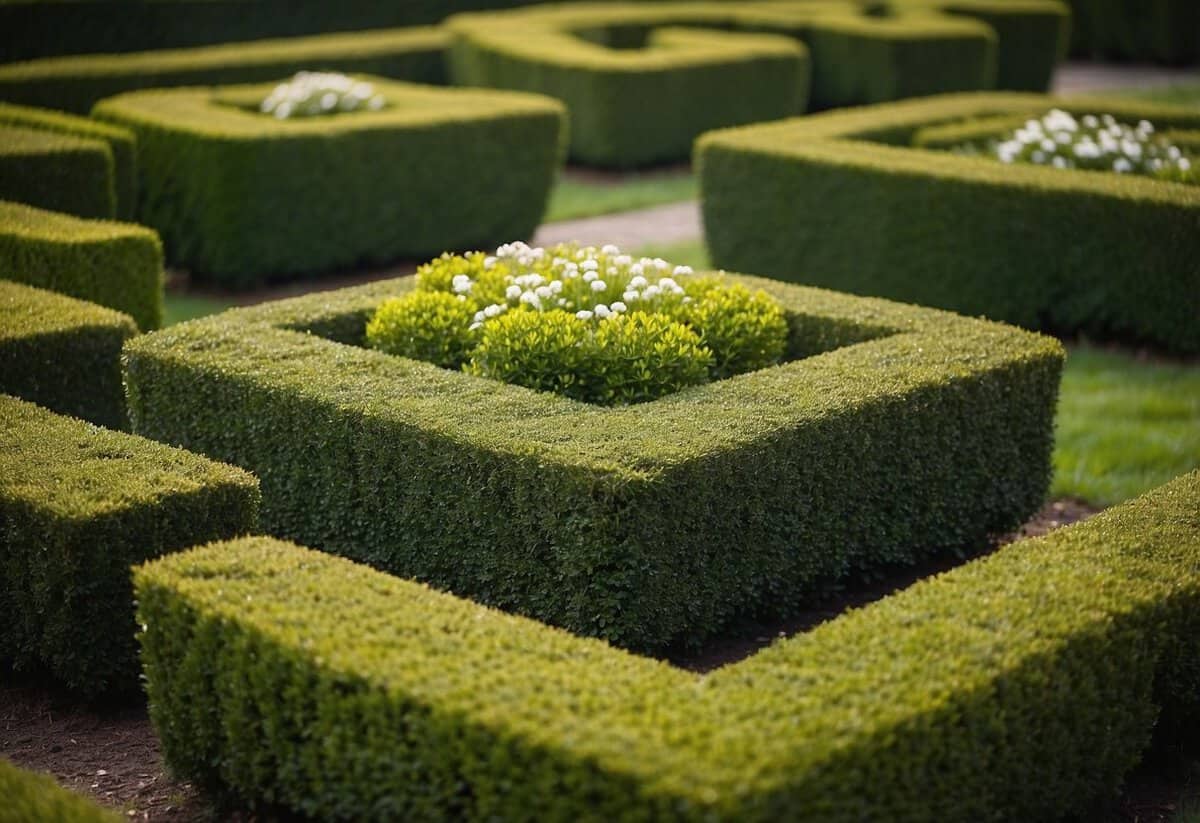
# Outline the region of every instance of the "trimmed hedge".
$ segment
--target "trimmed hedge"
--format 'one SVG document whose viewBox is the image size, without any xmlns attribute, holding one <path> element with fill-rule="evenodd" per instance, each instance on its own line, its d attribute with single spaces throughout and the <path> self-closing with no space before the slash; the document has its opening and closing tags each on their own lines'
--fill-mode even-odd
<svg viewBox="0 0 1200 823">
<path fill-rule="evenodd" d="M 114 812 L 103 809 L 82 796 L 64 789 L 49 775 L 19 769 L 4 758 L 0 758 L 0 797 L 4 797 L 4 804 L 0 806 L 0 823 L 30 823 L 34 821 L 52 821 L 56 823 L 117 823 L 123 819 Z"/>
<path fill-rule="evenodd" d="M 0 103 L 0 123 L 104 141 L 112 152 L 117 216 L 121 219 L 128 219 L 133 216 L 136 203 L 136 175 L 134 140 L 133 135 L 126 130 L 87 118 L 73 116 L 52 110 Z"/>
<path fill-rule="evenodd" d="M 747 660 L 700 677 L 317 552 L 263 537 L 212 545 L 153 562 L 134 571 L 151 715 L 172 768 L 190 779 L 224 788 L 252 802 L 285 804 L 317 819 L 820 821 L 906 820 L 913 821 L 1056 820 L 1116 786 L 1147 745 L 1161 705 L 1176 705 L 1196 715 L 1198 693 L 1175 665 L 1200 651 L 1200 474 L 1193 473 L 1092 521 L 1016 544 L 770 647 Z"/>
<path fill-rule="evenodd" d="M 1031 166 L 1006 166 L 995 160 L 910 148 L 914 138 L 929 127 L 1004 116 L 1040 116 L 1054 106 L 1076 114 L 1108 113 L 1130 123 L 1146 118 L 1164 129 L 1197 129 L 1200 112 L 1106 98 L 982 94 L 951 96 L 872 107 L 705 135 L 696 148 L 707 242 L 716 266 L 943 308 L 1065 334 L 1148 343 L 1181 353 L 1200 352 L 1200 188 L 1142 178 Z"/>
<path fill-rule="evenodd" d="M 445 54 L 450 42 L 449 34 L 437 28 L 416 27 L 401 29 L 260 41 L 186 49 L 158 50 L 126 54 L 98 54 L 44 59 L 0 66 L 0 99 L 87 114 L 99 100 L 119 93 L 150 88 L 277 81 L 304 69 L 373 74 L 407 81 L 438 84 L 445 82 Z"/>
<path fill-rule="evenodd" d="M 811 62 L 811 104 L 818 109 L 951 91 L 994 87 L 1045 90 L 1065 47 L 1068 19 L 1064 5 L 1050 0 L 905 0 L 874 16 L 853 3 L 701 2 L 570 4 L 453 17 L 445 24 L 455 35 L 450 71 L 457 83 L 541 92 L 564 100 L 572 115 L 572 157 L 596 165 L 630 166 L 683 158 L 698 130 L 783 117 L 804 110 Z M 732 31 L 769 32 L 798 42 L 771 40 L 749 39 Z M 727 30 L 684 35 L 668 27 L 681 26 Z"/>
<path fill-rule="evenodd" d="M 0 611 L 7 616 L 0 630 L 0 656 L 23 668 L 44 669 L 75 691 L 91 696 L 111 692 L 135 692 L 139 683 L 129 566 L 174 550 L 248 533 L 255 528 L 259 501 L 257 481 L 247 473 L 174 448 L 57 415 L 32 404 L 0 394 L 0 518 L 5 525 L 0 538 Z"/>
<path fill-rule="evenodd" d="M 1192 0 L 1069 0 L 1073 10 L 1072 50 L 1075 54 L 1103 59 L 1154 60 L 1167 63 L 1193 63 L 1200 59 L 1200 7 Z"/>
<path fill-rule="evenodd" d="M 105 306 L 130 315 L 144 332 L 162 326 L 163 308 L 163 271 L 161 242 L 152 230 L 133 224 L 85 220 L 20 204 L 0 201 L 0 279 L 20 282 Z"/>
<path fill-rule="evenodd" d="M 116 213 L 115 167 L 111 149 L 105 141 L 40 130 L 0 124 L 0 199 L 15 200 L 34 206 L 90 218 L 114 218 Z"/>
<path fill-rule="evenodd" d="M 601 407 L 362 348 L 367 319 L 382 301 L 410 290 L 412 277 L 226 313 L 142 337 L 126 346 L 127 388 L 134 431 L 245 467 L 263 479 L 265 530 L 633 649 L 649 649 L 706 636 L 740 614 L 782 615 L 802 609 L 819 581 L 950 551 L 1017 524 L 1040 505 L 1049 482 L 1052 423 L 1063 350 L 1051 339 L 948 314 L 748 278 L 733 279 L 779 298 L 789 319 L 789 362 L 632 406 Z"/>
<path fill-rule="evenodd" d="M 137 136 L 142 199 L 138 220 L 160 231 L 169 261 L 190 269 L 196 278 L 235 288 L 342 267 L 382 264 L 403 257 L 431 256 L 445 250 L 484 246 L 532 234 L 542 216 L 561 157 L 565 115 L 558 102 L 539 96 L 504 92 L 443 89 L 368 78 L 388 100 L 387 109 L 279 121 L 254 109 L 274 86 L 241 86 L 133 92 L 100 102 L 94 116 L 129 127 Z"/>
<path fill-rule="evenodd" d="M 94 304 L 0 279 L 0 392 L 19 396 L 60 413 L 80 417 L 111 428 L 127 427 L 120 361 L 123 343 L 137 334 L 137 325 L 126 315 Z"/>
</svg>

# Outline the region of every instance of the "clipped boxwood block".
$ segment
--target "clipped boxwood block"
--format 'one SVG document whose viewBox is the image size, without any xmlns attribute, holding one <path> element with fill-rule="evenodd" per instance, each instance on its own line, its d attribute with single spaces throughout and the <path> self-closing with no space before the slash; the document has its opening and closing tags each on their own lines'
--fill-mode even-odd
<svg viewBox="0 0 1200 823">
<path fill-rule="evenodd" d="M 45 669 L 70 688 L 89 695 L 137 690 L 138 673 L 129 566 L 171 551 L 248 533 L 255 528 L 259 498 L 257 481 L 247 473 L 171 447 L 62 416 L 16 398 L 0 395 L 0 521 L 0 611 L 7 616 L 0 630 L 0 656 L 23 668 Z"/>
<path fill-rule="evenodd" d="M 91 218 L 114 218 L 116 213 L 115 167 L 111 147 L 103 140 L 0 124 L 0 199 L 12 200 L 43 208 Z"/>
<path fill-rule="evenodd" d="M 256 109 L 273 85 L 133 92 L 100 102 L 94 115 L 130 128 L 137 135 L 141 198 L 139 220 L 160 232 L 169 262 L 189 268 L 196 278 L 233 287 L 251 286 L 265 279 L 328 271 L 337 267 L 380 264 L 404 257 L 431 256 L 445 250 L 490 245 L 531 234 L 541 219 L 560 160 L 565 118 L 561 105 L 545 97 L 517 93 L 433 88 L 368 78 L 389 103 L 386 109 L 280 121 Z"/>
<path fill-rule="evenodd" d="M 136 203 L 136 175 L 134 141 L 133 135 L 127 130 L 87 118 L 74 116 L 57 111 L 0 103 L 0 123 L 34 129 L 99 140 L 107 143 L 112 154 L 117 215 L 120 219 L 128 219 L 133 216 Z"/>
<path fill-rule="evenodd" d="M 302 70 L 314 70 L 372 74 L 415 82 L 440 84 L 445 78 L 444 56 L 451 39 L 445 31 L 430 27 L 409 28 L 257 41 L 187 49 L 158 50 L 124 54 L 99 54 L 44 59 L 0 66 L 0 99 L 87 114 L 100 99 L 124 92 L 149 88 L 275 81 Z"/>
<path fill-rule="evenodd" d="M 20 396 L 60 413 L 80 417 L 111 428 L 125 428 L 127 424 L 120 360 L 123 343 L 137 334 L 137 326 L 129 316 L 103 307 L 14 282 L 0 280 L 0 392 Z"/>
<path fill-rule="evenodd" d="M 939 307 L 1060 333 L 1147 343 L 1182 353 L 1200 353 L 1200 188 L 1146 178 L 1025 165 L 1007 166 L 991 159 L 913 148 L 912 143 L 937 137 L 928 129 L 961 122 L 966 135 L 981 121 L 999 117 L 1039 117 L 1055 106 L 1079 115 L 1108 113 L 1124 121 L 1150 120 L 1161 129 L 1197 129 L 1200 113 L 1182 108 L 1102 98 L 1004 94 L 951 95 L 826 114 L 705 135 L 696 145 L 706 237 L 715 264 L 789 280 Z"/>
<path fill-rule="evenodd" d="M 142 226 L 106 221 L 87 220 L 0 200 L 0 279 L 20 282 L 98 304 L 130 315 L 144 332 L 162 326 L 163 308 L 162 246 L 155 232 Z"/>
<path fill-rule="evenodd" d="M 949 821 L 1056 820 L 1116 785 L 1148 744 L 1158 711 L 1177 694 L 1195 711 L 1195 683 L 1178 679 L 1176 663 L 1200 652 L 1200 474 L 1193 473 L 1092 521 L 1009 546 L 991 556 L 931 579 L 702 677 L 317 552 L 262 537 L 212 545 L 153 562 L 134 571 L 150 711 L 170 765 L 190 779 L 222 786 L 250 800 L 286 804 L 316 819 L 780 821 L 851 823 L 867 820 Z"/>
<path fill-rule="evenodd" d="M 57 823 L 118 823 L 123 819 L 115 813 L 101 808 L 88 799 L 62 788 L 50 775 L 31 772 L 17 768 L 4 758 L 0 758 L 0 797 L 4 797 L 4 805 L 0 810 L 0 823 L 28 823 L 32 821 L 53 821 Z"/>
<path fill-rule="evenodd" d="M 939 312 L 748 278 L 738 280 L 780 298 L 790 321 L 790 362 L 633 406 L 600 407 L 361 348 L 367 318 L 384 299 L 410 290 L 413 277 L 231 312 L 142 337 L 126 346 L 126 378 L 134 431 L 251 469 L 262 479 L 266 530 L 583 633 L 645 650 L 707 635 L 742 613 L 787 614 L 802 608 L 817 581 L 950 551 L 1017 524 L 1040 505 L 1048 485 L 1054 405 L 1063 353 L 1056 341 L 1019 330 Z"/>
<path fill-rule="evenodd" d="M 1191 0 L 1069 0 L 1073 10 L 1072 51 L 1077 55 L 1100 59 L 1149 60 L 1178 64 L 1193 63 L 1200 59 L 1200 6 Z"/>
</svg>

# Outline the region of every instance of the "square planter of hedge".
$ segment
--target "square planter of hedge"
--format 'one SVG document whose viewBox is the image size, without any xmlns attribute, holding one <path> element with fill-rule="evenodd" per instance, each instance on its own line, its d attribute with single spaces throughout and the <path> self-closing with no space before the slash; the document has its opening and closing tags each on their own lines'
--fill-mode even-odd
<svg viewBox="0 0 1200 823">
<path fill-rule="evenodd" d="M 137 334 L 137 326 L 129 316 L 97 305 L 10 281 L 0 280 L 0 392 L 25 398 L 60 413 L 78 417 L 112 428 L 127 427 L 120 360 L 123 343 Z"/>
<path fill-rule="evenodd" d="M 0 200 L 0 279 L 20 282 L 98 304 L 130 315 L 142 331 L 160 328 L 163 314 L 163 267 L 161 242 L 153 230 L 132 224 L 83 219 Z"/>
<path fill-rule="evenodd" d="M 746 278 L 782 301 L 791 325 L 788 363 L 631 406 L 600 407 L 361 348 L 367 318 L 384 299 L 410 290 L 412 278 L 234 311 L 142 337 L 125 348 L 128 394 L 134 431 L 253 470 L 263 482 L 265 530 L 577 631 L 645 650 L 705 636 L 738 615 L 794 613 L 819 581 L 958 549 L 986 535 L 1015 526 L 1040 505 L 1048 485 L 1054 407 L 1063 353 L 1056 341 L 1019 330 L 934 311 Z"/>
<path fill-rule="evenodd" d="M 222 787 L 250 802 L 281 803 L 316 819 L 390 820 L 624 820 L 849 823 L 889 821 L 1059 820 L 1117 786 L 1145 749 L 1154 726 L 1196 719 L 1200 584 L 1200 474 L 1193 473 L 1083 524 L 1017 544 L 776 644 L 741 662 L 699 676 L 335 558 L 263 537 L 214 545 L 154 561 L 134 573 L 151 715 L 172 768 L 190 779 Z"/>
<path fill-rule="evenodd" d="M 175 550 L 249 533 L 255 528 L 259 497 L 257 481 L 245 472 L 177 449 L 59 415 L 16 398 L 0 395 L 0 548 L 0 611 L 7 616 L 0 630 L 0 656 L 23 668 L 47 671 L 70 688 L 85 695 L 136 691 L 139 685 L 130 566 Z"/>
<path fill-rule="evenodd" d="M 994 117 L 1016 117 L 1017 125 L 1057 107 L 1075 114 L 1110 114 L 1124 122 L 1151 121 L 1162 131 L 1200 129 L 1200 114 L 1187 109 L 1103 98 L 1000 94 L 954 95 L 825 114 L 704 135 L 696 149 L 707 243 L 715 264 L 798 282 L 929 305 L 1059 333 L 1150 344 L 1180 353 L 1200 353 L 1200 187 L 1127 175 L 1004 164 L 986 157 L 961 155 L 913 146 L 929 129 Z"/>
<path fill-rule="evenodd" d="M 561 157 L 566 119 L 560 103 L 540 96 L 507 92 L 442 89 L 367 78 L 388 101 L 383 110 L 281 120 L 257 110 L 273 85 L 153 90 L 115 96 L 96 105 L 95 116 L 127 127 L 137 135 L 141 195 L 139 221 L 160 231 L 169 263 L 188 268 L 196 279 L 233 287 L 347 267 L 377 264 L 500 242 L 531 234 L 541 219 Z"/>
<path fill-rule="evenodd" d="M 105 140 L 0 123 L 0 199 L 20 202 L 37 207 L 87 218 L 113 219 L 116 215 L 115 165 L 111 148 Z"/>
</svg>

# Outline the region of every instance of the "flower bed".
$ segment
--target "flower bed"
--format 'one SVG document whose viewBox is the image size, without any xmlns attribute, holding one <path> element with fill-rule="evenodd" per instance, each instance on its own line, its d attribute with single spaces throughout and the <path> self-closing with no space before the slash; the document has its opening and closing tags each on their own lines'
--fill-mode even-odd
<svg viewBox="0 0 1200 823">
<path fill-rule="evenodd" d="M 100 102 L 94 115 L 121 124 L 136 132 L 142 196 L 139 220 L 161 232 L 168 261 L 190 269 L 195 278 L 234 287 L 355 265 L 376 264 L 453 249 L 493 244 L 506 237 L 530 235 L 541 218 L 559 161 L 564 118 L 560 104 L 546 98 L 515 93 L 441 89 L 368 78 L 388 102 L 382 110 L 350 112 L 328 117 L 281 120 L 258 110 L 275 85 L 133 92 Z"/>
<path fill-rule="evenodd" d="M 1048 485 L 1053 413 L 1063 352 L 1056 342 L 1018 330 L 913 307 L 733 276 L 730 280 L 779 299 L 789 326 L 785 363 L 629 406 L 600 407 L 363 348 L 368 320 L 385 301 L 411 291 L 412 277 L 231 312 L 139 338 L 127 347 L 127 379 L 134 431 L 252 469 L 263 480 L 263 526 L 270 531 L 564 627 L 640 649 L 706 636 L 737 614 L 792 614 L 820 580 L 955 550 L 1018 523 L 1040 505 Z"/>
<path fill-rule="evenodd" d="M 981 94 L 890 104 L 705 135 L 697 147 L 707 241 L 716 264 L 785 279 L 930 305 L 1066 334 L 1148 343 L 1182 353 L 1200 352 L 1200 266 L 1200 191 L 1196 187 L 1120 174 L 1036 167 L 913 147 L 913 143 L 945 146 L 1011 117 L 1021 124 L 1056 107 L 1077 116 L 1107 114 L 1134 125 L 1145 119 L 1164 132 L 1200 129 L 1200 115 L 1186 109 L 1110 99 Z"/>
<path fill-rule="evenodd" d="M 175 771 L 253 801 L 284 804 L 315 818 L 455 820 L 693 820 L 697 821 L 1056 820 L 1118 783 L 1147 745 L 1154 725 L 1197 718 L 1196 680 L 1187 678 L 1200 627 L 1200 474 L 1193 473 L 1094 520 L 1001 550 L 702 677 L 312 551 L 262 537 L 210 546 L 148 564 L 135 572 L 151 716 Z"/>
<path fill-rule="evenodd" d="M 112 219 L 116 213 L 116 197 L 113 156 L 109 145 L 102 140 L 0 123 L 0 199 L 22 202 L 33 206 L 89 218 Z"/>
</svg>

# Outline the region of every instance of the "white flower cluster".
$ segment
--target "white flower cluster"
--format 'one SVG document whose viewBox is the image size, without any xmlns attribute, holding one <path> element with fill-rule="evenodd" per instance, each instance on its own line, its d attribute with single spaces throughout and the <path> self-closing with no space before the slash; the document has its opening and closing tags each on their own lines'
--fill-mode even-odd
<svg viewBox="0 0 1200 823">
<path fill-rule="evenodd" d="M 673 300 L 686 304 L 692 301 L 675 278 L 693 274 L 688 266 L 673 266 L 661 258 L 643 258 L 636 260 L 613 245 L 594 247 L 557 246 L 550 251 L 518 241 L 498 247 L 494 255 L 484 259 L 484 269 L 490 271 L 499 264 L 505 266 L 505 302 L 491 303 L 475 313 L 472 330 L 513 307 L 527 307 L 536 311 L 559 310 L 571 312 L 581 321 L 604 320 L 629 312 L 631 305 L 655 311 Z M 473 285 L 469 275 L 457 275 L 453 280 L 453 290 L 460 295 L 469 294 Z"/>
<path fill-rule="evenodd" d="M 303 116 L 323 115 L 364 109 L 373 111 L 382 109 L 385 105 L 385 98 L 377 92 L 372 84 L 356 80 L 343 74 L 319 72 L 299 72 L 289 81 L 277 85 L 260 105 L 260 110 L 279 119 Z"/>
<path fill-rule="evenodd" d="M 1151 175 L 1190 171 L 1191 162 L 1178 147 L 1155 135 L 1154 125 L 1144 119 L 1135 126 L 1119 123 L 1110 115 L 1085 115 L 1079 118 L 1056 108 L 1040 119 L 1032 119 L 994 147 L 995 155 L 1004 163 L 1024 162 L 1064 169 L 1085 169 Z"/>
</svg>

